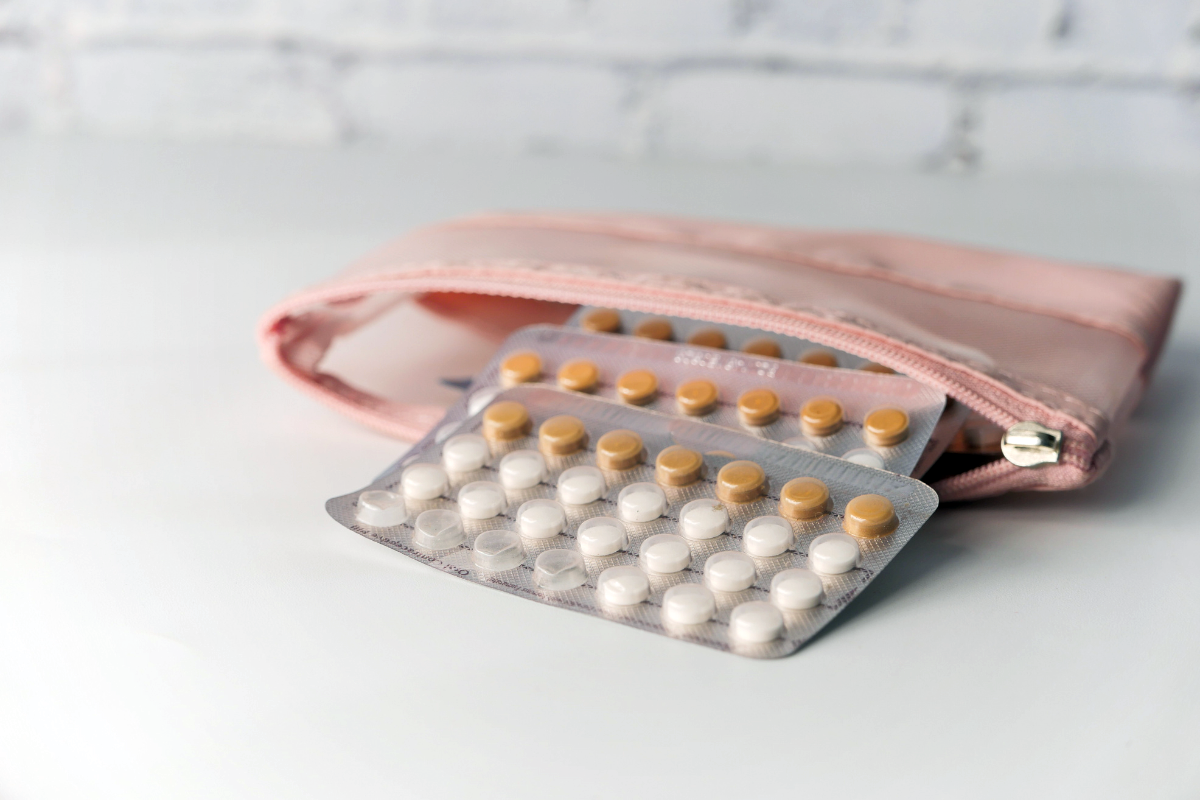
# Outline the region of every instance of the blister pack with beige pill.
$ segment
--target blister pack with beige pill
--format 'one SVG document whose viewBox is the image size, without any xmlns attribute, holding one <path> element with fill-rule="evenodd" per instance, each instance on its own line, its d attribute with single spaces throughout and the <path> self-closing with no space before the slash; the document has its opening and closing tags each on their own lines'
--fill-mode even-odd
<svg viewBox="0 0 1200 800">
<path fill-rule="evenodd" d="M 479 408 L 455 405 L 441 425 L 366 489 L 329 500 L 326 508 L 342 525 L 450 576 L 535 601 L 709 647 L 757 658 L 781 657 L 800 648 L 862 591 L 929 517 L 938 504 L 935 492 L 917 480 L 681 416 L 665 414 L 532 384 L 496 392 Z"/>
<path fill-rule="evenodd" d="M 564 325 L 595 333 L 623 334 L 639 338 L 674 342 L 806 363 L 818 367 L 856 369 L 883 374 L 894 374 L 894 370 L 855 355 L 799 338 L 767 333 L 757 329 L 734 325 L 615 309 L 581 306 Z"/>
<path fill-rule="evenodd" d="M 831 369 L 772 357 L 640 337 L 607 335 L 566 327 L 538 324 L 513 333 L 467 391 L 468 409 L 476 412 L 504 388 L 526 383 L 541 383 L 654 412 L 706 422 L 903 475 L 911 475 L 919 464 L 942 415 L 946 398 L 934 389 L 904 376 L 857 370 Z"/>
</svg>

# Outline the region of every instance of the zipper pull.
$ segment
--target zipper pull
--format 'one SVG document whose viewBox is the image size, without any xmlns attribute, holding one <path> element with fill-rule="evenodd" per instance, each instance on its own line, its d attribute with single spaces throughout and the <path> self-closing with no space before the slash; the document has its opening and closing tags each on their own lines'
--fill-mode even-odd
<svg viewBox="0 0 1200 800">
<path fill-rule="evenodd" d="M 1006 431 L 1001 441 L 1001 450 L 1005 458 L 1015 465 L 1023 467 L 1035 467 L 1045 464 L 1057 463 L 1060 457 L 1062 442 L 1062 431 L 1052 429 L 1033 421 L 1024 421 L 1015 424 Z"/>
</svg>

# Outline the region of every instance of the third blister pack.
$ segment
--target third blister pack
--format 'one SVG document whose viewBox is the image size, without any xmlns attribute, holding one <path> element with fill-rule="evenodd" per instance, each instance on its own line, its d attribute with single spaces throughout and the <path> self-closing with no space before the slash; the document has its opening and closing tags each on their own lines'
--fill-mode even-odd
<svg viewBox="0 0 1200 800">
<path fill-rule="evenodd" d="M 542 324 L 522 329 L 509 338 L 468 390 L 468 409 L 473 412 L 486 405 L 499 390 L 525 383 L 543 383 L 672 416 L 691 418 L 904 475 L 912 473 L 943 411 L 945 396 L 907 377 L 852 370 L 835 370 L 773 358 L 633 337 L 619 337 Z"/>
<path fill-rule="evenodd" d="M 936 493 L 919 481 L 699 422 L 542 387 L 530 386 L 503 391 L 470 416 L 462 403 L 450 411 L 444 423 L 366 489 L 330 500 L 326 507 L 339 523 L 448 575 L 525 598 L 699 644 L 758 658 L 780 657 L 797 649 L 835 616 L 877 575 L 937 507 Z"/>
<path fill-rule="evenodd" d="M 821 367 L 858 369 L 892 375 L 894 370 L 846 352 L 794 337 L 768 333 L 748 327 L 676 317 L 671 317 L 617 309 L 582 306 L 566 321 L 566 326 L 594 333 L 623 334 L 639 338 L 666 341 L 741 352 L 751 355 L 793 360 Z"/>
</svg>

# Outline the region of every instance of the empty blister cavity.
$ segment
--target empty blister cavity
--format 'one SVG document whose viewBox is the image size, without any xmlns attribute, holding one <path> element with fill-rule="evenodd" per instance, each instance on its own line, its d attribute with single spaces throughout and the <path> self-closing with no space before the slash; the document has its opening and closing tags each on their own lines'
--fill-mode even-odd
<svg viewBox="0 0 1200 800">
<path fill-rule="evenodd" d="M 465 542 L 465 532 L 460 514 L 448 509 L 429 509 L 418 515 L 414 523 L 413 541 L 422 547 L 432 550 L 444 550 L 456 547 Z"/>
<path fill-rule="evenodd" d="M 611 517 L 593 517 L 580 524 L 576 532 L 576 538 L 580 551 L 589 556 L 607 556 L 627 549 L 629 545 L 628 536 L 625 527 L 621 521 Z"/>
<path fill-rule="evenodd" d="M 400 494 L 385 490 L 369 490 L 361 493 L 358 498 L 355 518 L 363 524 L 374 527 L 391 527 L 399 525 L 405 522 L 407 518 L 407 509 L 403 498 Z"/>
<path fill-rule="evenodd" d="M 478 470 L 487 464 L 490 457 L 490 448 L 485 438 L 477 434 L 460 434 L 449 439 L 443 444 L 442 455 L 444 468 L 450 472 L 460 473 Z"/>
<path fill-rule="evenodd" d="M 691 551 L 686 540 L 681 536 L 670 534 L 659 534 L 648 538 L 639 547 L 639 563 L 645 571 L 657 574 L 670 574 L 677 573 L 688 567 L 692 559 Z"/>
<path fill-rule="evenodd" d="M 507 506 L 507 500 L 503 487 L 498 483 L 486 481 L 478 481 L 467 484 L 460 489 L 457 498 L 460 514 L 466 518 L 476 520 L 490 519 L 503 513 Z"/>
<path fill-rule="evenodd" d="M 784 629 L 784 622 L 781 612 L 769 602 L 753 601 L 738 605 L 731 613 L 729 623 L 730 635 L 737 640 L 749 643 L 767 643 L 779 638 Z"/>
<path fill-rule="evenodd" d="M 688 503 L 680 510 L 678 527 L 680 534 L 689 539 L 700 540 L 716 538 L 729 529 L 729 513 L 723 504 L 713 499 L 698 499 Z"/>
<path fill-rule="evenodd" d="M 557 484 L 558 499 L 563 503 L 569 505 L 586 505 L 600 499 L 604 494 L 607 488 L 603 474 L 599 469 L 589 466 L 579 466 L 565 470 L 560 474 Z"/>
<path fill-rule="evenodd" d="M 540 452 L 532 450 L 517 450 L 504 456 L 499 463 L 498 472 L 501 484 L 508 489 L 526 489 L 538 485 L 547 477 L 547 467 L 545 459 Z"/>
<path fill-rule="evenodd" d="M 420 500 L 430 500 L 441 496 L 448 490 L 450 485 L 449 478 L 445 470 L 436 464 L 418 463 L 407 467 L 402 474 L 401 481 L 401 487 L 404 495 L 409 498 Z"/>
<path fill-rule="evenodd" d="M 650 582 L 645 573 L 636 567 L 626 565 L 610 567 L 601 573 L 597 581 L 597 592 L 603 602 L 613 605 L 624 606 L 633 605 L 645 601 L 650 595 Z"/>
<path fill-rule="evenodd" d="M 747 522 L 743 529 L 742 538 L 744 551 L 752 556 L 763 557 L 777 556 L 789 550 L 794 545 L 794 532 L 788 520 L 778 516 L 762 516 Z"/>
<path fill-rule="evenodd" d="M 771 601 L 781 608 L 792 610 L 805 610 L 819 605 L 824 598 L 823 584 L 819 576 L 810 570 L 797 568 L 785 570 L 775 575 L 771 582 L 770 591 Z"/>
<path fill-rule="evenodd" d="M 857 540 L 848 534 L 840 533 L 829 533 L 816 537 L 808 546 L 808 566 L 812 571 L 829 575 L 843 574 L 857 568 L 861 562 L 861 551 Z"/>
<path fill-rule="evenodd" d="M 722 551 L 709 556 L 704 565 L 704 576 L 705 584 L 714 591 L 729 592 L 743 591 L 753 585 L 757 577 L 757 571 L 753 560 L 746 554 L 736 551 Z"/>
<path fill-rule="evenodd" d="M 528 538 L 537 539 L 551 538 L 563 532 L 567 526 L 567 515 L 562 505 L 554 500 L 546 499 L 533 499 L 522 504 L 517 512 L 517 528 L 521 535 Z"/>
<path fill-rule="evenodd" d="M 659 518 L 667 510 L 667 502 L 665 494 L 661 488 L 653 483 L 641 482 L 628 485 L 621 490 L 618 496 L 618 508 L 622 519 L 632 522 L 648 522 Z"/>
<path fill-rule="evenodd" d="M 504 571 L 516 568 L 524 562 L 526 556 L 520 536 L 512 531 L 504 529 L 496 529 L 482 532 L 476 537 L 472 551 L 472 558 L 475 564 L 481 568 L 492 571 Z"/>
<path fill-rule="evenodd" d="M 555 591 L 572 589 L 583 585 L 586 581 L 587 575 L 582 555 L 574 550 L 556 549 L 542 552 L 535 561 L 533 577 L 534 584 L 540 588 Z"/>
<path fill-rule="evenodd" d="M 681 584 L 669 588 L 663 596 L 662 613 L 668 621 L 683 625 L 695 625 L 710 621 L 716 612 L 715 597 L 709 589 L 699 584 Z"/>
</svg>

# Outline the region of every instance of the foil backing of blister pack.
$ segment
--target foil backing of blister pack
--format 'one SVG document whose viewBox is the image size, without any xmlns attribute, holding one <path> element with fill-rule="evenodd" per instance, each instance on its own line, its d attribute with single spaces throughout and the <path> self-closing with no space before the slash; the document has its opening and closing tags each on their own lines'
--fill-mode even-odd
<svg viewBox="0 0 1200 800">
<path fill-rule="evenodd" d="M 714 412 L 701 416 L 687 417 L 774 441 L 790 440 L 802 447 L 838 457 L 866 448 L 881 456 L 886 470 L 907 476 L 913 472 L 942 415 L 946 396 L 908 377 L 851 370 L 837 370 L 734 352 L 631 337 L 597 334 L 552 325 L 536 325 L 515 332 L 471 384 L 466 399 L 472 412 L 486 405 L 500 388 L 500 367 L 509 356 L 525 351 L 537 353 L 543 362 L 541 382 L 552 384 L 559 368 L 566 362 L 585 358 L 599 366 L 600 378 L 594 396 L 620 403 L 615 384 L 620 375 L 635 369 L 647 369 L 658 375 L 658 398 L 638 408 L 679 417 L 674 390 L 687 380 L 706 379 L 717 385 L 721 397 Z M 868 411 L 885 406 L 899 407 L 909 415 L 909 435 L 904 441 L 892 447 L 869 447 L 863 436 L 862 422 Z M 846 422 L 836 434 L 819 437 L 803 437 L 798 414 L 805 401 L 822 396 L 835 397 L 843 407 Z M 775 422 L 764 426 L 743 425 L 735 404 L 740 393 L 757 388 L 770 388 L 781 400 L 781 414 Z"/>
<path fill-rule="evenodd" d="M 937 494 L 919 481 L 688 419 L 671 417 L 547 388 L 529 386 L 507 390 L 495 399 L 522 402 L 534 421 L 533 433 L 515 441 L 492 443 L 488 464 L 475 472 L 450 474 L 450 489 L 434 500 L 406 501 L 407 520 L 399 525 L 376 528 L 357 521 L 357 507 L 362 490 L 381 489 L 398 491 L 402 471 L 413 464 L 442 462 L 442 444 L 452 435 L 481 432 L 482 410 L 468 417 L 463 403 L 452 409 L 444 423 L 367 488 L 329 500 L 327 510 L 341 525 L 451 576 L 553 606 L 608 619 L 632 627 L 751 657 L 770 658 L 790 654 L 807 642 L 865 588 L 924 523 L 937 506 Z M 740 603 L 768 599 L 771 579 L 782 570 L 807 566 L 807 545 L 823 533 L 841 532 L 845 506 L 852 498 L 865 494 L 882 494 L 894 504 L 900 527 L 883 538 L 860 540 L 862 565 L 841 575 L 822 576 L 825 598 L 817 607 L 801 611 L 782 609 L 785 627 L 782 637 L 764 644 L 742 643 L 729 635 L 729 616 Z M 753 518 L 778 515 L 779 489 L 792 477 L 818 477 L 830 488 L 832 512 L 817 520 L 791 522 L 796 538 L 794 548 L 778 556 L 753 559 L 759 576 L 751 588 L 734 593 L 715 592 L 718 610 L 712 620 L 691 626 L 668 623 L 661 610 L 665 590 L 680 583 L 701 583 L 705 561 L 717 552 L 741 549 L 743 527 Z M 633 606 L 610 606 L 597 599 L 596 579 L 606 567 L 638 564 L 639 545 L 655 533 L 677 533 L 680 507 L 692 500 L 715 497 L 714 479 L 721 466 L 734 459 L 752 460 L 764 469 L 768 482 L 767 495 L 747 504 L 725 504 L 730 514 L 730 530 L 715 538 L 689 542 L 693 560 L 687 570 L 669 575 L 650 575 L 650 598 Z M 575 534 L 581 522 L 596 516 L 616 516 L 615 505 L 620 489 L 634 482 L 653 481 L 655 456 L 669 445 L 681 445 L 705 454 L 705 478 L 687 487 L 663 486 L 669 504 L 663 516 L 648 523 L 625 522 L 630 540 L 628 550 L 601 557 L 586 556 L 587 582 L 566 591 L 546 591 L 533 584 L 533 565 L 538 554 L 549 549 L 577 549 Z M 608 489 L 601 500 L 585 506 L 567 506 L 569 527 L 552 539 L 523 539 L 526 558 L 518 567 L 493 573 L 475 566 L 471 545 L 480 532 L 500 528 L 515 530 L 515 512 L 527 499 L 555 497 L 556 476 L 569 467 L 595 463 L 595 442 L 606 432 L 619 429 L 635 430 L 644 440 L 645 463 L 624 471 L 604 471 Z M 427 551 L 413 542 L 413 521 L 423 509 L 457 507 L 454 498 L 460 487 L 478 480 L 496 480 L 497 463 L 507 452 L 538 448 L 537 427 L 551 416 L 565 414 L 582 419 L 590 437 L 588 448 L 568 456 L 546 456 L 550 475 L 532 488 L 507 491 L 507 507 L 502 514 L 487 520 L 465 520 L 466 540 L 459 546 L 443 551 Z"/>
<path fill-rule="evenodd" d="M 772 340 L 781 347 L 783 360 L 795 360 L 805 353 L 814 349 L 827 351 L 835 355 L 840 368 L 858 369 L 871 362 L 867 359 L 824 345 L 820 345 L 811 341 L 785 335 L 765 332 L 759 329 L 673 316 L 667 316 L 617 309 L 602 309 L 614 311 L 619 315 L 621 322 L 619 334 L 631 334 L 642 321 L 653 318 L 668 320 L 673 330 L 672 342 L 686 343 L 691 336 L 700 331 L 714 329 L 720 331 L 727 340 L 726 349 L 739 352 L 750 342 L 766 338 Z M 590 313 L 601 309 L 590 306 L 580 306 L 565 323 L 566 327 L 580 329 L 584 318 Z"/>
</svg>

